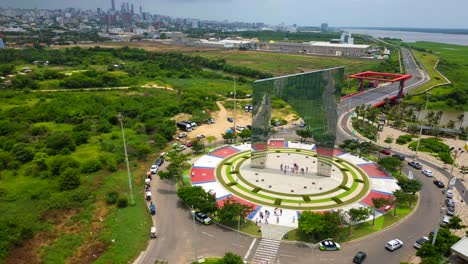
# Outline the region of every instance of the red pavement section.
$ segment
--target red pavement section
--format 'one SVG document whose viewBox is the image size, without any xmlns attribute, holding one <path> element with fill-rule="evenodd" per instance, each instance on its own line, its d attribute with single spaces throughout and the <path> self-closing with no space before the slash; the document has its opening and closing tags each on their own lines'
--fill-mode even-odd
<svg viewBox="0 0 468 264">
<path fill-rule="evenodd" d="M 320 155 L 325 155 L 329 157 L 333 154 L 333 156 L 339 155 L 344 153 L 344 152 L 338 149 L 332 149 L 334 150 L 318 147 L 314 150 Z"/>
<path fill-rule="evenodd" d="M 192 168 L 190 172 L 190 178 L 192 183 L 207 182 L 211 181 L 215 181 L 214 168 Z"/>
<path fill-rule="evenodd" d="M 210 155 L 218 157 L 225 158 L 229 156 L 238 152 L 239 152 L 238 150 L 234 148 L 229 146 L 226 146 L 215 150 L 211 152 L 210 151 Z"/>
<path fill-rule="evenodd" d="M 369 206 L 373 206 L 373 203 L 372 198 L 378 198 L 393 199 L 394 197 L 394 196 L 378 192 L 372 191 L 362 200 L 361 199 L 361 203 L 365 204 Z M 379 209 L 387 209 L 383 211 L 387 211 L 392 208 L 384 208 L 387 206 L 383 206 L 383 207 Z"/>
<path fill-rule="evenodd" d="M 235 196 L 230 196 L 222 200 L 218 201 L 217 202 L 217 203 L 219 207 L 223 207 L 225 202 L 228 200 L 231 200 L 241 204 L 251 206 L 252 210 L 256 210 L 254 209 L 258 206 L 256 204 L 249 202 Z"/>
<path fill-rule="evenodd" d="M 253 146 L 253 148 L 257 150 L 258 151 L 266 150 L 267 148 L 267 144 L 263 143 L 254 143 Z"/>
<path fill-rule="evenodd" d="M 388 175 L 375 164 L 366 164 L 364 165 L 359 165 L 359 168 L 363 170 L 369 177 L 392 177 Z"/>
<path fill-rule="evenodd" d="M 284 140 L 270 140 L 269 145 L 270 147 L 277 148 L 285 148 L 286 146 L 286 145 Z"/>
</svg>

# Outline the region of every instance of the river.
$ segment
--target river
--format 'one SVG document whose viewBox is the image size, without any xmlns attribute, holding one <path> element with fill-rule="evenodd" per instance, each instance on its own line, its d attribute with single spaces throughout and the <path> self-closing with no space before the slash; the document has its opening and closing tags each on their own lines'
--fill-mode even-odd
<svg viewBox="0 0 468 264">
<path fill-rule="evenodd" d="M 370 35 L 377 38 L 384 38 L 384 37 L 400 39 L 405 42 L 409 42 L 424 41 L 451 44 L 468 46 L 468 35 L 456 34 L 430 33 L 417 32 L 401 31 L 385 30 L 363 29 L 347 28 L 343 28 L 343 30 L 353 33 Z"/>
</svg>

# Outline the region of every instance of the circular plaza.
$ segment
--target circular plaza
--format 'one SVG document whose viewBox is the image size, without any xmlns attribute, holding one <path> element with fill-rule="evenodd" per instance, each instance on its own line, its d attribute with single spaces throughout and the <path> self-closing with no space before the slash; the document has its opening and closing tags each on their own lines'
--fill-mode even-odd
<svg viewBox="0 0 468 264">
<path fill-rule="evenodd" d="M 394 190 L 399 189 L 395 179 L 382 170 L 376 163 L 337 149 L 334 150 L 333 159 L 322 159 L 316 152 L 315 145 L 284 141 L 279 144 L 277 140 L 270 148 L 265 164 L 265 168 L 251 168 L 251 144 L 225 145 L 215 149 L 195 161 L 189 175 L 191 184 L 195 186 L 200 186 L 208 192 L 215 194 L 217 202 L 221 206 L 229 199 L 254 207 L 249 219 L 257 219 L 259 214 L 263 211 L 281 211 L 281 216 L 287 216 L 278 219 L 276 224 L 283 225 L 297 226 L 296 217 L 299 217 L 301 211 L 308 210 L 323 211 L 337 209 L 347 210 L 358 207 L 373 207 L 372 198 L 391 198 Z M 319 176 L 317 172 L 317 166 L 324 164 L 331 167 L 331 177 Z M 377 218 L 391 208 L 377 208 Z"/>
</svg>

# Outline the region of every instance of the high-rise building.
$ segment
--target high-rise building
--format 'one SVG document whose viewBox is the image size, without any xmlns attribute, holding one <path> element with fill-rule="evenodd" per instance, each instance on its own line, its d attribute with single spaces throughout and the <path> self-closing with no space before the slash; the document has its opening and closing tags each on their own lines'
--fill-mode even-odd
<svg viewBox="0 0 468 264">
<path fill-rule="evenodd" d="M 111 0 L 111 10 L 114 11 L 115 11 L 115 0 Z"/>
<path fill-rule="evenodd" d="M 321 26 L 321 31 L 328 31 L 328 23 L 322 23 Z"/>
<path fill-rule="evenodd" d="M 139 13 L 141 17 L 143 14 L 142 7 L 140 4 L 139 9 Z"/>
<path fill-rule="evenodd" d="M 134 5 L 132 2 L 130 12 L 133 16 L 134 12 Z"/>
<path fill-rule="evenodd" d="M 130 10 L 129 4 L 127 1 L 126 6 L 126 12 L 129 12 Z"/>
</svg>

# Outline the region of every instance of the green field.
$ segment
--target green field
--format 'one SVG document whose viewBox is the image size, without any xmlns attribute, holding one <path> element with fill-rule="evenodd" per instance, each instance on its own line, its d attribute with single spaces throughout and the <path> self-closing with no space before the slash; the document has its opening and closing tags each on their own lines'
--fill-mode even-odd
<svg viewBox="0 0 468 264">
<path fill-rule="evenodd" d="M 419 58 L 419 59 L 425 67 L 428 73 L 431 78 L 431 80 L 425 84 L 412 91 L 412 93 L 420 93 L 425 91 L 431 88 L 436 85 L 440 85 L 441 84 L 446 83 L 445 79 L 438 73 L 434 70 L 434 66 L 435 66 L 439 58 L 435 55 L 421 52 L 417 51 L 413 51 L 413 54 Z"/>
<path fill-rule="evenodd" d="M 435 88 L 431 90 L 431 96 L 429 105 L 429 109 L 433 110 L 456 111 L 468 111 L 468 73 L 467 75 L 468 69 L 468 46 L 464 46 L 426 42 L 417 42 L 409 44 L 408 45 L 428 54 L 424 58 L 423 63 L 428 63 L 425 68 L 432 68 L 435 57 L 440 59 L 437 69 L 449 79 L 452 83 L 451 85 L 447 85 Z M 411 96 L 408 98 L 408 102 L 414 104 L 421 104 L 425 102 L 426 96 L 422 95 L 420 96 Z M 441 79 L 436 81 L 445 81 Z"/>
<path fill-rule="evenodd" d="M 242 65 L 249 68 L 271 73 L 276 76 L 304 72 L 326 68 L 344 66 L 346 74 L 356 73 L 354 72 L 369 70 L 376 66 L 380 62 L 369 60 L 344 58 L 330 57 L 312 56 L 266 52 L 244 51 L 201 51 L 196 54 L 205 57 L 215 59 L 221 58 L 226 60 L 230 64 Z"/>
</svg>

